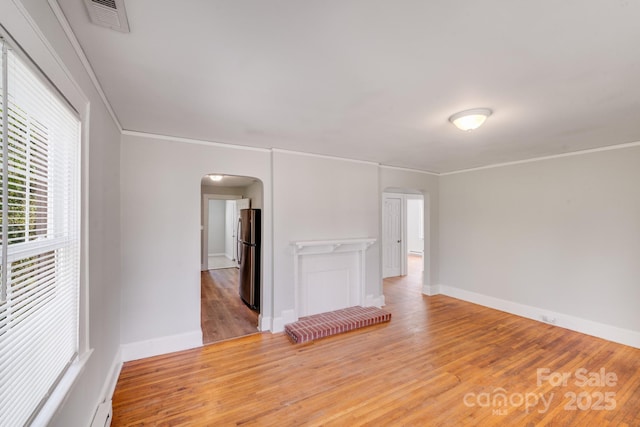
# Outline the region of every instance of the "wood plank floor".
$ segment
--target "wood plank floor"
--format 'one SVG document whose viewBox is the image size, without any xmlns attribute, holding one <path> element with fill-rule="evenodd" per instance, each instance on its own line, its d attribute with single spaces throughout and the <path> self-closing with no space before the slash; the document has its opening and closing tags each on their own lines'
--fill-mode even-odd
<svg viewBox="0 0 640 427">
<path fill-rule="evenodd" d="M 419 273 L 385 280 L 386 309 L 392 312 L 391 322 L 295 346 L 282 334 L 257 334 L 196 349 L 125 363 L 113 399 L 113 426 L 165 425 L 170 426 L 224 426 L 228 425 L 297 426 L 417 425 L 444 426 L 477 425 L 640 426 L 640 350 L 486 308 L 444 296 L 421 296 Z M 567 385 L 556 385 L 547 378 L 538 383 L 537 369 L 548 369 L 548 373 L 568 373 Z M 608 379 L 581 386 L 581 368 L 599 378 L 603 368 Z"/>
<path fill-rule="evenodd" d="M 242 301 L 238 293 L 238 268 L 228 268 L 205 271 L 201 272 L 201 324 L 203 335 L 203 343 L 207 344 L 227 339 L 234 338 L 258 332 L 257 328 L 258 322 L 258 313 L 248 308 Z"/>
</svg>

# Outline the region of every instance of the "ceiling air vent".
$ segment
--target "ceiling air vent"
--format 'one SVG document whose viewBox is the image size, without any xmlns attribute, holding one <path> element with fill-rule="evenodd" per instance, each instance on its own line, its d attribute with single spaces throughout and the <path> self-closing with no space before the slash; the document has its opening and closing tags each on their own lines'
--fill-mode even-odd
<svg viewBox="0 0 640 427">
<path fill-rule="evenodd" d="M 124 0 L 84 0 L 86 6 L 91 20 L 95 24 L 115 30 L 123 32 L 130 32 L 129 26 L 124 5 Z"/>
</svg>

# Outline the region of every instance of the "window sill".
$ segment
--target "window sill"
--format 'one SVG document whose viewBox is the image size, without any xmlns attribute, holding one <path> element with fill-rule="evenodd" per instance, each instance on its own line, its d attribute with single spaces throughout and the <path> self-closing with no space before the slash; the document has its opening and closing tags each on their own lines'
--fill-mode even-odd
<svg viewBox="0 0 640 427">
<path fill-rule="evenodd" d="M 70 391 L 83 371 L 94 349 L 90 349 L 80 356 L 69 367 L 64 375 L 60 380 L 58 384 L 49 397 L 33 421 L 32 426 L 47 426 L 66 399 Z"/>
</svg>

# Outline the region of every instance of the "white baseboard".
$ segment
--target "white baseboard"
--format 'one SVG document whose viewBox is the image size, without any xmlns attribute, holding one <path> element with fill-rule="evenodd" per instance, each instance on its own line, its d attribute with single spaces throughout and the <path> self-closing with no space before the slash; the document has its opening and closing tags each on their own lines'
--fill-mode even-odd
<svg viewBox="0 0 640 427">
<path fill-rule="evenodd" d="M 272 333 L 283 332 L 286 324 L 294 322 L 298 320 L 294 310 L 282 310 L 280 317 L 273 317 L 272 327 L 271 329 Z"/>
<path fill-rule="evenodd" d="M 377 307 L 379 308 L 385 305 L 385 299 L 384 295 L 379 295 L 374 297 L 373 295 L 366 295 L 364 305 L 366 307 Z"/>
<path fill-rule="evenodd" d="M 121 348 L 119 348 L 115 355 L 111 365 L 100 393 L 100 400 L 97 406 L 103 402 L 111 400 L 121 371 L 123 365 Z"/>
<path fill-rule="evenodd" d="M 202 335 L 201 329 L 195 331 L 143 341 L 125 344 L 121 345 L 121 353 L 123 362 L 179 351 L 203 346 Z"/>
<path fill-rule="evenodd" d="M 84 370 L 88 361 L 93 353 L 94 349 L 89 349 L 72 362 L 64 374 L 59 379 L 58 383 L 50 393 L 30 425 L 35 426 L 48 426 L 59 408 L 62 406 L 79 377 Z"/>
<path fill-rule="evenodd" d="M 119 348 L 115 355 L 110 368 L 106 377 L 99 396 L 99 400 L 96 404 L 96 410 L 94 413 L 94 418 L 91 426 L 96 425 L 104 426 L 105 420 L 110 420 L 112 413 L 110 409 L 111 407 L 111 402 L 118 379 L 123 365 L 121 348 Z M 104 419 L 101 423 L 102 417 Z"/>
<path fill-rule="evenodd" d="M 98 405 L 97 409 L 95 413 L 92 421 L 89 427 L 109 427 L 111 424 L 113 412 L 112 403 L 111 399 Z"/>
<path fill-rule="evenodd" d="M 425 295 L 429 296 L 438 295 L 440 292 L 440 285 L 423 285 L 422 292 Z"/>
<path fill-rule="evenodd" d="M 520 316 L 561 327 L 571 330 L 640 349 L 640 332 L 622 328 L 585 319 L 536 307 L 518 303 L 440 284 L 436 286 L 439 293 L 448 296 Z"/>
<path fill-rule="evenodd" d="M 258 323 L 258 329 L 261 331 L 270 331 L 272 326 L 272 317 L 268 316 L 264 316 L 261 314 L 259 314 Z"/>
<path fill-rule="evenodd" d="M 222 256 L 227 257 L 226 253 L 210 253 L 209 252 L 208 257 L 215 257 Z"/>
</svg>

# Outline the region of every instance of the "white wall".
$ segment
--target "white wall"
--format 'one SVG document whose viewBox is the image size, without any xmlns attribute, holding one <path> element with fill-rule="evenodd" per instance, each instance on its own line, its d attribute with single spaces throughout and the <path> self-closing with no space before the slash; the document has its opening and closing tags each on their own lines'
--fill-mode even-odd
<svg viewBox="0 0 640 427">
<path fill-rule="evenodd" d="M 225 200 L 209 200 L 209 207 L 208 212 L 209 216 L 208 221 L 208 250 L 209 254 L 224 254 L 226 245 L 226 204 Z"/>
<path fill-rule="evenodd" d="M 21 2 L 0 2 L 0 21 L 48 76 L 83 114 L 87 111 L 82 103 L 87 101 L 90 112 L 83 120 L 84 137 L 83 154 L 83 200 L 84 236 L 83 249 L 85 262 L 81 279 L 83 288 L 83 307 L 88 304 L 88 331 L 83 326 L 80 333 L 88 335 L 88 345 L 94 350 L 72 389 L 50 425 L 55 426 L 88 426 L 98 404 L 109 392 L 111 375 L 119 369 L 120 269 L 120 228 L 119 167 L 120 132 L 106 109 L 49 5 L 41 0 L 25 0 Z M 83 100 L 75 96 L 76 92 L 82 94 Z"/>
<path fill-rule="evenodd" d="M 270 152 L 262 150 L 251 150 L 213 144 L 198 144 L 125 132 L 122 138 L 121 174 L 122 216 L 122 276 L 123 285 L 121 327 L 124 359 L 171 351 L 201 344 L 200 313 L 200 265 L 201 177 L 212 171 L 223 174 L 253 176 L 263 181 L 265 194 L 264 247 L 271 247 L 271 185 Z M 271 288 L 272 270 L 271 251 L 265 250 L 263 254 L 263 287 Z M 271 317 L 272 307 L 271 292 L 263 292 L 262 316 Z M 164 189 L 160 198 L 158 192 L 150 191 L 146 182 L 149 175 L 154 177 L 156 187 Z"/>
<path fill-rule="evenodd" d="M 302 155 L 276 150 L 273 154 L 274 212 L 274 292 L 280 297 L 275 301 L 274 312 L 277 322 L 287 321 L 287 313 L 295 309 L 294 290 L 294 262 L 291 242 L 298 240 L 336 239 L 370 237 L 379 239 L 379 218 L 378 165 Z M 381 293 L 381 284 L 379 241 L 366 252 L 366 293 L 378 297 Z"/>
<path fill-rule="evenodd" d="M 422 254 L 424 247 L 424 240 L 420 233 L 420 227 L 424 225 L 419 223 L 422 221 L 423 199 L 407 199 L 407 251 L 410 253 L 417 253 Z"/>
<path fill-rule="evenodd" d="M 201 185 L 201 191 L 203 195 L 208 194 L 219 195 L 242 196 L 244 193 L 244 187 L 229 187 L 219 186 Z"/>
<path fill-rule="evenodd" d="M 291 240 L 356 237 L 378 237 L 379 215 L 378 167 L 373 164 L 306 156 L 289 153 L 239 149 L 217 145 L 203 145 L 126 133 L 122 139 L 122 217 L 127 219 L 122 226 L 122 330 L 123 353 L 137 355 L 140 348 L 151 350 L 155 346 L 157 353 L 168 351 L 169 342 L 196 345 L 194 338 L 200 330 L 199 271 L 200 178 L 214 169 L 218 173 L 258 177 L 262 182 L 264 197 L 259 201 L 257 189 L 251 199 L 261 202 L 263 211 L 263 282 L 262 324 L 267 327 L 282 320 L 283 312 L 294 310 L 293 263 Z M 378 250 L 376 245 L 367 252 L 367 293 L 379 295 L 381 291 Z M 144 176 L 158 176 L 156 184 L 172 197 L 171 203 L 148 190 Z M 274 229 L 272 234 L 271 199 L 277 208 L 273 212 Z M 271 198 L 271 172 L 276 190 Z M 155 212 L 151 218 L 144 212 Z"/>
<path fill-rule="evenodd" d="M 234 259 L 234 250 L 236 243 L 235 239 L 234 239 L 236 223 L 236 201 L 226 200 L 225 205 L 225 254 L 228 259 Z"/>
<path fill-rule="evenodd" d="M 251 199 L 251 207 L 255 209 L 262 209 L 264 204 L 263 201 L 263 184 L 259 181 L 257 181 L 252 184 L 242 189 L 243 191 L 242 193 L 244 198 L 248 198 Z"/>
<path fill-rule="evenodd" d="M 640 147 L 635 147 L 566 157 L 450 175 L 441 177 L 440 198 L 440 278 L 443 285 L 633 331 L 640 331 L 640 318 L 638 314 L 640 261 Z"/>
</svg>

